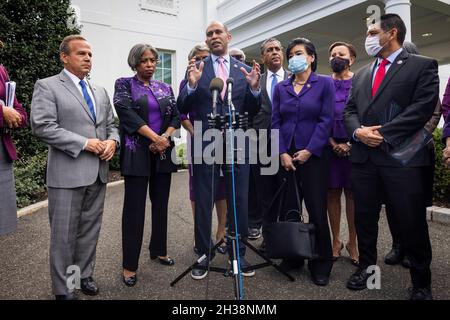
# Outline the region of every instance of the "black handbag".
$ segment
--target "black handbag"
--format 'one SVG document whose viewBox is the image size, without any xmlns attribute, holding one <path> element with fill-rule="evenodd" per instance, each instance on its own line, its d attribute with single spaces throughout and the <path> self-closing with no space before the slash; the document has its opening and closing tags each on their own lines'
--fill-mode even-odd
<svg viewBox="0 0 450 320">
<path fill-rule="evenodd" d="M 295 177 L 295 172 L 293 172 L 295 189 L 298 209 L 289 210 L 284 214 L 282 219 L 281 213 L 284 196 L 280 199 L 277 211 L 277 221 L 266 225 L 263 229 L 263 233 L 266 246 L 266 256 L 273 259 L 307 259 L 311 260 L 318 257 L 316 242 L 315 226 L 311 223 L 305 223 L 302 213 L 302 208 L 298 188 Z M 280 187 L 277 191 L 268 210 L 273 210 L 274 204 L 283 191 L 283 195 L 290 190 L 286 190 L 287 181 L 285 177 Z"/>
</svg>

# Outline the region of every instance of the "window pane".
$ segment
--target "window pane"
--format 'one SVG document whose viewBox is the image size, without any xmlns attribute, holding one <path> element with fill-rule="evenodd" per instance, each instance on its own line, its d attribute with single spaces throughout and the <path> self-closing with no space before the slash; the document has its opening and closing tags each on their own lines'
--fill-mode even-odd
<svg viewBox="0 0 450 320">
<path fill-rule="evenodd" d="M 171 54 L 165 53 L 164 52 L 163 59 L 163 67 L 167 69 L 171 69 L 172 68 L 171 61 Z"/>
<path fill-rule="evenodd" d="M 163 79 L 165 80 L 162 80 L 166 83 L 171 85 L 171 78 L 172 78 L 171 74 L 171 70 L 169 69 L 164 69 L 163 73 L 164 77 Z"/>
<path fill-rule="evenodd" d="M 156 79 L 154 80 L 162 81 L 162 75 L 161 68 L 157 68 L 155 74 L 154 78 Z"/>
</svg>

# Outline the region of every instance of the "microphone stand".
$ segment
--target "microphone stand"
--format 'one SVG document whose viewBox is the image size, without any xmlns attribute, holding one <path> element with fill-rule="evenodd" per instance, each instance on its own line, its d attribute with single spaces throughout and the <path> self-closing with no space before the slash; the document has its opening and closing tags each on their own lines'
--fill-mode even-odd
<svg viewBox="0 0 450 320">
<path fill-rule="evenodd" d="M 231 195 L 232 208 L 227 209 L 233 211 L 234 229 L 230 234 L 226 236 L 226 242 L 231 241 L 233 256 L 231 268 L 221 268 L 210 266 L 210 264 L 206 267 L 200 265 L 201 262 L 210 258 L 211 252 L 215 252 L 225 241 L 223 238 L 210 249 L 208 254 L 204 254 L 173 281 L 169 284 L 172 288 L 184 277 L 195 268 L 215 272 L 221 273 L 225 276 L 230 276 L 234 277 L 234 284 L 235 300 L 243 300 L 242 271 L 256 270 L 265 267 L 272 266 L 291 281 L 295 281 L 295 279 L 257 249 L 246 240 L 241 238 L 238 232 L 236 199 L 235 176 L 235 169 L 236 155 L 234 145 L 234 131 L 238 129 L 247 130 L 249 120 L 248 113 L 241 114 L 236 112 L 232 100 L 232 92 L 233 79 L 227 80 L 228 90 L 228 100 L 227 98 L 228 112 L 226 115 L 217 115 L 215 100 L 213 103 L 213 112 L 207 115 L 209 128 L 219 130 L 225 134 L 223 141 L 224 154 L 227 155 L 227 146 L 230 151 L 226 160 L 226 168 L 225 172 L 228 180 L 227 187 L 227 196 L 229 200 Z M 241 242 L 266 262 L 241 269 L 240 265 L 239 242 Z M 214 184 L 214 173 L 213 175 L 213 186 Z M 214 163 L 213 165 L 213 174 L 214 172 Z"/>
</svg>

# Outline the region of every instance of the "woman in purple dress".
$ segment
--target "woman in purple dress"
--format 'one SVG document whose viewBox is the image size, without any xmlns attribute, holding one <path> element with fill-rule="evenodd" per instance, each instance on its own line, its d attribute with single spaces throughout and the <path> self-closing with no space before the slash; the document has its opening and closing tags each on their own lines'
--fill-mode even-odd
<svg viewBox="0 0 450 320">
<path fill-rule="evenodd" d="M 138 267 L 143 237 L 147 191 L 149 189 L 152 212 L 152 230 L 149 250 L 151 259 L 156 260 L 165 265 L 172 266 L 175 262 L 167 255 L 167 223 L 168 205 L 171 180 L 171 174 L 176 171 L 176 166 L 171 159 L 171 153 L 174 145 L 171 139 L 172 133 L 180 127 L 180 121 L 172 88 L 166 84 L 152 79 L 155 72 L 158 60 L 158 52 L 149 44 L 138 44 L 131 49 L 128 60 L 129 67 L 137 74 L 133 77 L 118 79 L 115 84 L 114 105 L 120 121 L 121 143 L 120 161 L 122 174 L 125 179 L 125 192 L 122 223 L 123 269 L 123 281 L 128 286 L 134 286 L 137 280 L 136 274 Z"/>
<path fill-rule="evenodd" d="M 336 261 L 341 254 L 344 245 L 340 238 L 341 206 L 341 197 L 343 190 L 345 195 L 346 211 L 349 234 L 349 240 L 345 246 L 354 265 L 358 265 L 358 255 L 356 235 L 354 220 L 354 205 L 350 182 L 351 164 L 348 158 L 351 147 L 347 133 L 344 124 L 343 112 L 352 84 L 353 73 L 349 70 L 355 61 L 356 57 L 356 49 L 350 44 L 342 42 L 335 42 L 329 47 L 330 61 L 330 65 L 333 71 L 332 77 L 335 85 L 336 92 L 334 120 L 334 124 L 330 139 L 330 144 L 333 150 L 331 159 L 328 198 L 328 211 L 333 240 L 333 260 Z"/>
</svg>

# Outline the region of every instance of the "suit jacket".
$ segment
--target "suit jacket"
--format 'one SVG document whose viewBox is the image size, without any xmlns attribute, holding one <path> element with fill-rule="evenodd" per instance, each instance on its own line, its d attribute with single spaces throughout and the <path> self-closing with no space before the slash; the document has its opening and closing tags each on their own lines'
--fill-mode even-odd
<svg viewBox="0 0 450 320">
<path fill-rule="evenodd" d="M 209 87 L 211 81 L 215 76 L 211 55 L 204 60 L 204 70 L 201 78 L 198 83 L 195 91 L 190 95 L 188 95 L 187 84 L 182 88 L 177 101 L 178 108 L 181 114 L 186 114 L 194 110 L 194 116 L 189 120 L 194 121 L 202 121 L 203 125 L 203 131 L 208 130 L 208 124 L 207 115 L 212 112 L 212 96 Z M 230 56 L 230 77 L 234 79 L 232 99 L 236 112 L 243 113 L 248 112 L 250 117 L 254 116 L 259 110 L 261 103 L 261 97 L 255 98 L 240 68 L 243 67 L 250 73 L 251 68 Z M 217 112 L 225 114 L 227 109 L 226 105 L 219 94 L 217 106 Z M 227 96 L 226 92 L 225 101 Z"/>
<path fill-rule="evenodd" d="M 286 80 L 279 83 L 275 88 L 273 99 L 272 130 L 279 129 L 279 150 L 280 154 L 288 152 L 294 139 L 296 149 L 301 150 L 305 149 L 309 151 L 314 155 L 320 157 L 324 148 L 328 143 L 334 119 L 335 89 L 333 81 L 329 76 L 316 75 L 313 71 L 298 96 L 294 91 L 292 83 L 294 75 Z"/>
<path fill-rule="evenodd" d="M 253 128 L 257 130 L 262 129 L 270 129 L 271 125 L 272 117 L 272 103 L 270 99 L 268 90 L 267 85 L 267 72 L 261 76 L 261 107 L 259 111 L 253 119 Z M 287 70 L 285 70 L 284 81 L 290 76 Z"/>
<path fill-rule="evenodd" d="M 91 185 L 99 178 L 103 183 L 107 183 L 108 175 L 108 163 L 99 159 L 95 154 L 83 150 L 87 139 L 96 138 L 102 140 L 111 140 L 120 141 L 117 128 L 114 123 L 114 115 L 106 89 L 89 83 L 92 92 L 95 98 L 97 123 L 93 121 L 88 107 L 82 95 L 64 71 L 59 74 L 36 82 L 33 95 L 31 111 L 31 117 L 32 133 L 49 146 L 47 173 L 47 186 L 55 188 L 74 188 Z"/>
<path fill-rule="evenodd" d="M 120 121 L 121 143 L 122 147 L 120 156 L 121 162 L 121 170 L 123 175 L 140 176 L 150 176 L 150 154 L 149 147 L 151 140 L 141 135 L 137 132 L 143 125 L 148 125 L 149 113 L 148 99 L 147 95 L 137 95 L 139 82 L 135 76 L 130 78 L 121 78 L 116 81 L 114 97 L 114 105 Z M 172 89 L 168 84 L 153 80 L 150 83 L 150 88 L 159 104 L 162 120 L 161 130 L 156 134 L 161 134 L 165 132 L 168 127 L 180 128 L 180 119 Z M 177 168 L 175 163 L 173 163 L 170 156 L 174 145 L 166 150 L 166 158 L 162 159 L 158 155 L 156 167 L 158 172 L 175 172 Z"/>
<path fill-rule="evenodd" d="M 372 80 L 375 62 L 364 67 L 354 76 L 351 93 L 344 111 L 345 123 L 349 136 L 353 136 L 354 131 L 362 126 L 384 125 L 379 131 L 385 140 L 378 148 L 371 148 L 360 142 L 354 141 L 351 152 L 350 160 L 355 163 L 364 163 L 370 159 L 376 165 L 384 166 L 401 167 L 402 164 L 389 155 L 389 150 L 399 145 L 423 128 L 432 116 L 438 101 L 439 91 L 438 65 L 436 60 L 417 55 L 412 55 L 403 50 L 397 57 L 387 72 L 374 97 L 371 96 Z M 426 166 L 431 163 L 430 154 L 424 146 L 408 164 L 409 167 Z M 394 119 L 383 124 L 382 115 L 387 113 L 393 104 L 402 110 Z"/>
<path fill-rule="evenodd" d="M 191 122 L 193 122 L 195 127 L 195 121 L 202 121 L 202 133 L 208 129 L 208 114 L 212 113 L 212 95 L 209 89 L 210 81 L 216 77 L 211 56 L 204 59 L 204 70 L 202 76 L 198 82 L 196 90 L 188 96 L 188 85 L 185 85 L 180 92 L 177 102 L 178 109 L 182 115 L 189 113 Z M 249 118 L 251 118 L 259 111 L 261 104 L 261 94 L 257 97 L 254 96 L 246 79 L 240 68 L 243 67 L 250 73 L 251 68 L 230 56 L 230 72 L 229 77 L 233 78 L 234 82 L 232 96 L 232 100 L 236 111 L 243 115 L 244 111 L 249 113 Z M 217 114 L 227 114 L 228 107 L 219 94 L 217 106 Z M 247 139 L 243 157 L 249 158 L 249 146 Z M 211 143 L 206 141 L 202 141 L 202 151 Z M 191 153 L 194 157 L 200 153 L 196 150 Z M 228 91 L 225 94 L 225 100 L 227 99 Z M 193 149 L 196 143 L 192 143 Z"/>
<path fill-rule="evenodd" d="M 0 108 L 0 135 L 10 160 L 18 160 L 16 149 L 13 142 L 11 135 L 11 131 L 4 122 L 3 113 L 3 108 Z M 0 99 L 6 103 L 6 82 L 10 80 L 6 69 L 0 64 Z M 25 128 L 28 123 L 28 118 L 27 114 L 20 103 L 18 102 L 16 94 L 13 107 L 21 115 L 22 119 L 21 128 Z"/>
</svg>

